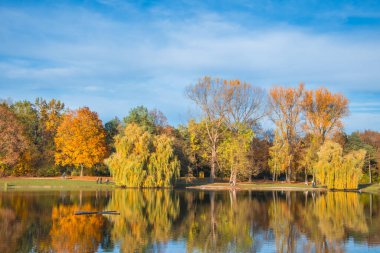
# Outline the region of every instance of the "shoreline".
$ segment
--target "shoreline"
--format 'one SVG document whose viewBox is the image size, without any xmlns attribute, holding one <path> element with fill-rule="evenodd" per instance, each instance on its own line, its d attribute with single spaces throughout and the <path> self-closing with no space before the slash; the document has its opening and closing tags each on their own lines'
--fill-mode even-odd
<svg viewBox="0 0 380 253">
<path fill-rule="evenodd" d="M 275 182 L 260 180 L 252 182 L 244 182 L 238 183 L 235 187 L 231 187 L 229 183 L 225 181 L 221 181 L 213 183 L 209 183 L 208 179 L 196 179 L 186 182 L 182 179 L 177 182 L 178 183 L 169 189 L 178 189 L 208 191 L 228 191 L 232 190 L 241 191 L 295 191 L 330 192 L 346 192 L 367 193 L 380 194 L 380 184 L 362 185 L 359 189 L 351 190 L 330 190 L 324 187 L 313 187 L 302 182 L 295 182 L 291 183 L 281 182 Z M 110 190 L 120 188 L 113 183 L 111 177 L 102 177 L 103 180 L 108 179 L 111 181 L 107 184 L 105 183 L 99 184 L 95 182 L 98 177 L 86 176 L 82 177 L 72 177 L 64 179 L 60 177 L 10 177 L 0 178 L 0 191 L 18 191 L 53 190 Z M 125 188 L 129 190 L 133 188 Z"/>
</svg>

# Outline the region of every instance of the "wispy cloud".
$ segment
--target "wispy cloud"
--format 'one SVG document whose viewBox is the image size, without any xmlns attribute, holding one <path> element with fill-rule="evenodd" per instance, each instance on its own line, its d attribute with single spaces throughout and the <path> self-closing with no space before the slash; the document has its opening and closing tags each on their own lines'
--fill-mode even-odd
<svg viewBox="0 0 380 253">
<path fill-rule="evenodd" d="M 239 10 L 227 17 L 223 13 L 200 6 L 195 15 L 182 15 L 180 19 L 172 11 L 161 6 L 151 6 L 145 11 L 134 5 L 125 7 L 126 18 L 111 14 L 101 9 L 64 6 L 56 9 L 0 7 L 0 81 L 0 97 L 29 98 L 43 95 L 65 99 L 70 106 L 87 105 L 99 112 L 103 119 L 109 119 L 116 115 L 123 117 L 132 106 L 143 104 L 163 110 L 173 124 L 177 124 L 186 119 L 190 102 L 184 96 L 184 87 L 204 75 L 220 76 L 226 78 L 240 78 L 267 89 L 274 84 L 293 85 L 304 82 L 310 87 L 326 86 L 335 91 L 347 94 L 352 102 L 352 119 L 363 117 L 365 108 L 379 116 L 376 105 L 372 107 L 358 106 L 364 99 L 355 97 L 355 91 L 364 90 L 369 93 L 380 90 L 380 46 L 380 36 L 376 29 L 346 31 L 322 32 L 318 29 L 280 22 L 264 25 L 262 18 L 253 19 L 257 24 L 250 22 L 244 23 L 238 18 L 234 19 Z M 116 8 L 120 1 L 103 1 L 99 4 Z M 354 123 L 349 119 L 349 124 L 358 128 L 366 128 L 366 122 Z M 349 7 L 342 16 L 351 16 Z M 143 19 L 140 12 L 152 14 Z M 378 96 L 365 102 L 375 103 Z M 380 130 L 380 124 L 374 128 Z"/>
</svg>

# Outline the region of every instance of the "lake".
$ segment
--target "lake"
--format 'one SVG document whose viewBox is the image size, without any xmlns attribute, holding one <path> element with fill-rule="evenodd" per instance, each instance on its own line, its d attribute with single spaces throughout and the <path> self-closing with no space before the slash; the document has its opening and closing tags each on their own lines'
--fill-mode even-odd
<svg viewBox="0 0 380 253">
<path fill-rule="evenodd" d="M 0 192 L 0 253 L 23 252 L 202 252 L 380 252 L 380 195 L 339 192 L 291 192 L 251 191 L 231 192 L 227 191 L 213 192 L 181 190 L 124 190 L 119 189 L 110 191 L 50 191 L 29 192 L 16 191 Z M 121 215 L 73 215 L 77 210 L 88 211 L 117 210 Z"/>
</svg>

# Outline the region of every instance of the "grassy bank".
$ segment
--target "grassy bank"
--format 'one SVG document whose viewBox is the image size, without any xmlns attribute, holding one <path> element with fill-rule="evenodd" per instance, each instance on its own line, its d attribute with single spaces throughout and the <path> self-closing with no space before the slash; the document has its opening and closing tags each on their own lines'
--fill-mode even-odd
<svg viewBox="0 0 380 253">
<path fill-rule="evenodd" d="M 97 184 L 96 181 L 97 177 L 82 177 L 84 178 L 77 177 L 73 177 L 65 179 L 60 177 L 42 178 L 32 178 L 8 177 L 6 178 L 0 178 L 0 191 L 9 190 L 88 190 L 105 189 L 109 189 L 114 188 L 114 184 L 111 181 L 108 185 L 104 183 L 106 178 L 103 178 L 103 184 Z"/>
<path fill-rule="evenodd" d="M 363 186 L 361 189 L 362 192 L 374 193 L 375 194 L 380 194 L 380 185 L 378 182 L 377 184 L 367 185 Z"/>
<path fill-rule="evenodd" d="M 11 190 L 87 190 L 108 189 L 112 189 L 116 187 L 109 177 L 110 183 L 108 184 L 104 184 L 107 178 L 103 177 L 103 184 L 96 184 L 97 177 L 72 177 L 65 179 L 58 177 L 41 178 L 21 177 L 9 177 L 5 178 L 0 178 L 0 191 Z M 323 187 L 319 187 L 313 188 L 310 184 L 308 185 L 302 182 L 289 183 L 283 182 L 274 182 L 267 180 L 257 180 L 253 182 L 241 182 L 236 185 L 235 189 L 240 190 L 270 191 L 274 190 L 287 191 L 326 191 L 327 189 Z M 175 188 L 181 188 L 205 190 L 229 190 L 232 188 L 226 180 L 217 179 L 214 183 L 210 183 L 208 178 L 180 178 L 176 183 Z M 364 192 L 380 194 L 380 184 L 375 184 L 371 185 L 360 185 L 360 191 Z"/>
</svg>

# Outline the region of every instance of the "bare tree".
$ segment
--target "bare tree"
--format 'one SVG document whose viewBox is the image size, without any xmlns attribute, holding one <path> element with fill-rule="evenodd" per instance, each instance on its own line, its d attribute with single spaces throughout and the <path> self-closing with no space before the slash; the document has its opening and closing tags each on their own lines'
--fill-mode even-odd
<svg viewBox="0 0 380 253">
<path fill-rule="evenodd" d="M 248 83 L 237 80 L 233 80 L 213 79 L 209 77 L 205 77 L 199 80 L 197 84 L 189 86 L 187 90 L 187 96 L 197 104 L 201 109 L 206 126 L 207 135 L 210 142 L 211 159 L 210 163 L 211 169 L 211 182 L 215 178 L 217 159 L 218 158 L 217 149 L 219 143 L 222 137 L 223 132 L 228 128 L 233 134 L 237 134 L 240 128 L 251 129 L 264 115 L 263 107 L 264 97 L 264 93 L 262 89 L 253 86 Z M 237 171 L 234 170 L 234 185 L 236 182 L 236 175 Z"/>
<path fill-rule="evenodd" d="M 215 178 L 217 158 L 217 146 L 220 140 L 223 129 L 227 107 L 230 97 L 222 79 L 213 79 L 209 77 L 204 77 L 198 81 L 195 85 L 190 85 L 186 91 L 188 97 L 201 109 L 205 122 L 207 134 L 210 142 L 211 159 L 210 162 L 211 171 L 210 176 L 210 181 L 213 181 Z"/>
</svg>

